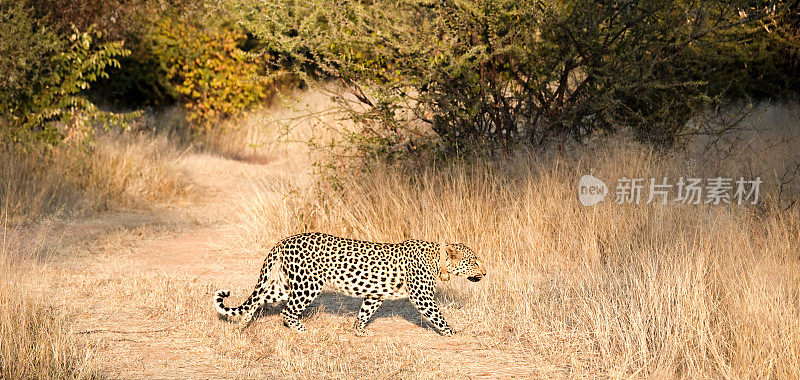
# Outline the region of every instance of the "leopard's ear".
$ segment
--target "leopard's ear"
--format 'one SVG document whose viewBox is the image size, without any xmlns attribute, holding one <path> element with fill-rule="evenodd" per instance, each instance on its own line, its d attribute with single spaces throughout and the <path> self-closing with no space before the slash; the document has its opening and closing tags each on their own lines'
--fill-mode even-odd
<svg viewBox="0 0 800 380">
<path fill-rule="evenodd" d="M 448 257 L 452 260 L 458 260 L 462 258 L 462 253 L 454 248 L 450 245 L 445 245 L 445 250 L 447 251 Z"/>
<path fill-rule="evenodd" d="M 439 249 L 439 270 L 440 268 L 439 276 L 442 281 L 447 281 L 450 279 L 450 275 L 447 269 L 447 260 L 450 250 L 452 250 L 452 247 L 450 247 L 445 243 L 441 243 Z"/>
</svg>

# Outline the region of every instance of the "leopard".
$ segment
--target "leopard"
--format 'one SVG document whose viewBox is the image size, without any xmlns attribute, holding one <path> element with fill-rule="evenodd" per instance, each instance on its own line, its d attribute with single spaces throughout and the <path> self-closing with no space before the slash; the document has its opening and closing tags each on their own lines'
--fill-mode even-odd
<svg viewBox="0 0 800 380">
<path fill-rule="evenodd" d="M 451 336 L 456 332 L 444 319 L 434 295 L 437 280 L 448 281 L 452 275 L 464 277 L 475 283 L 488 275 L 484 265 L 474 252 L 464 244 L 408 240 L 397 243 L 380 243 L 340 237 L 318 232 L 309 232 L 294 235 L 281 240 L 267 254 L 254 290 L 239 307 L 227 307 L 223 301 L 232 293 L 225 288 L 214 293 L 214 307 L 221 319 L 243 321 L 245 329 L 252 323 L 257 311 L 269 304 L 286 302 L 280 313 L 285 326 L 300 332 L 308 330 L 300 320 L 303 312 L 321 292 L 325 285 L 345 295 L 363 299 L 353 327 L 356 336 L 368 336 L 367 324 L 384 301 L 408 298 L 425 319 L 429 320 L 440 335 Z"/>
</svg>

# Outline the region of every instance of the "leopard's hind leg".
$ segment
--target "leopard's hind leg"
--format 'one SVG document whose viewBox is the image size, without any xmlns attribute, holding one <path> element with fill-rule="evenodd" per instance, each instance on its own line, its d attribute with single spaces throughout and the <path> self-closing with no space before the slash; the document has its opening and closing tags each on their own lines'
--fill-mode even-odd
<svg viewBox="0 0 800 380">
<path fill-rule="evenodd" d="M 267 304 L 273 304 L 282 301 L 288 300 L 287 284 L 286 277 L 282 269 L 282 262 L 278 259 L 272 266 L 269 271 L 268 279 L 266 282 L 258 281 L 263 286 L 256 286 L 256 288 L 251 296 L 252 302 L 249 309 L 244 312 L 242 316 L 242 321 L 246 322 L 243 328 L 247 328 L 253 322 L 256 312 L 262 308 Z"/>
<path fill-rule="evenodd" d="M 277 252 L 273 249 L 267 257 L 263 266 L 258 280 L 252 293 L 244 303 L 237 307 L 228 307 L 224 305 L 224 299 L 230 295 L 229 291 L 224 289 L 215 293 L 215 308 L 220 315 L 224 317 L 239 317 L 249 325 L 253 318 L 257 310 L 261 308 L 265 303 L 273 303 L 287 299 L 286 284 L 286 280 L 281 261 L 277 259 Z"/>
<path fill-rule="evenodd" d="M 293 281 L 291 284 L 291 292 L 285 307 L 283 308 L 282 313 L 285 325 L 297 331 L 307 331 L 306 327 L 299 320 L 306 307 L 312 303 L 322 290 L 324 283 L 321 279 L 315 279 L 310 276 L 301 276 L 299 281 Z"/>
</svg>

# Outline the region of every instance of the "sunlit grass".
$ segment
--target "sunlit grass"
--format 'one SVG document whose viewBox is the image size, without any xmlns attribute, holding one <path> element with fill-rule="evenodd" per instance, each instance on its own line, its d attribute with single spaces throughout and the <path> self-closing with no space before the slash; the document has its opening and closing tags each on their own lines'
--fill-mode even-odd
<svg viewBox="0 0 800 380">
<path fill-rule="evenodd" d="M 685 154 L 659 152 L 643 146 L 611 140 L 587 147 L 575 146 L 566 153 L 521 152 L 505 161 L 474 160 L 445 167 L 425 168 L 375 165 L 360 173 L 340 175 L 338 184 L 322 183 L 314 189 L 287 197 L 281 181 L 263 180 L 240 202 L 245 220 L 243 233 L 254 247 L 271 245 L 283 235 L 308 229 L 373 241 L 398 242 L 410 238 L 465 243 L 484 258 L 490 275 L 477 285 L 461 280 L 443 284 L 441 288 L 449 301 L 445 313 L 458 326 L 562 368 L 568 368 L 575 374 L 608 376 L 749 377 L 791 377 L 800 372 L 800 287 L 800 217 L 795 209 L 783 211 L 765 185 L 762 207 L 665 204 L 616 205 L 613 193 L 596 207 L 584 207 L 577 201 L 577 180 L 588 173 L 607 180 L 612 189 L 618 177 L 710 176 L 701 163 Z M 774 186 L 775 177 L 764 179 Z"/>
</svg>

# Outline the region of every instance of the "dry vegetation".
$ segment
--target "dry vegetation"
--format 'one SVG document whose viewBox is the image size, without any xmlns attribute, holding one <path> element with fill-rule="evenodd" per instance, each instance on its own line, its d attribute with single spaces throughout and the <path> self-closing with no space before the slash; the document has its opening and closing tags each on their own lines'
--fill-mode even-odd
<svg viewBox="0 0 800 380">
<path fill-rule="evenodd" d="M 797 165 L 797 110 L 784 113 L 784 125 L 769 125 L 771 132 L 743 133 L 736 156 L 723 161 L 728 152 L 666 153 L 615 139 L 553 153 L 523 152 L 503 163 L 479 160 L 433 169 L 374 166 L 334 183 L 326 182 L 313 191 L 288 198 L 262 195 L 289 190 L 281 181 L 267 181 L 241 201 L 246 217 L 243 236 L 258 237 L 250 243 L 265 248 L 292 231 L 313 230 L 376 241 L 400 241 L 411 238 L 465 243 L 485 257 L 491 275 L 480 284 L 456 282 L 442 286 L 447 313 L 470 331 L 526 353 L 532 361 L 543 361 L 572 375 L 714 377 L 793 377 L 800 374 L 800 218 L 796 206 L 786 211 L 777 196 L 786 166 Z M 613 185 L 618 177 L 711 177 L 719 175 L 763 176 L 761 207 L 732 206 L 658 205 L 625 206 L 613 204 L 613 196 L 594 208 L 583 207 L 576 201 L 576 181 L 589 172 Z M 782 196 L 797 195 L 797 182 L 784 186 Z"/>
<path fill-rule="evenodd" d="M 45 221 L 28 239 L 22 240 L 19 231 L 8 231 L 7 217 L 3 214 L 0 222 L 3 234 L 0 250 L 0 379 L 46 378 L 100 378 L 95 362 L 94 351 L 87 347 L 76 335 L 72 327 L 72 321 L 46 297 L 42 297 L 33 290 L 26 278 L 40 269 L 36 265 L 53 251 L 52 245 L 57 244 L 49 233 L 52 221 Z"/>
<path fill-rule="evenodd" d="M 494 375 L 513 356 L 530 376 L 605 377 L 796 377 L 800 372 L 800 219 L 797 205 L 785 211 L 785 199 L 798 191 L 796 180 L 780 189 L 785 165 L 797 160 L 798 140 L 781 138 L 798 134 L 795 109 L 782 119 L 758 122 L 785 124 L 769 133 L 746 134 L 738 154 L 722 160 L 725 152 L 661 152 L 617 138 L 548 152 L 525 151 L 501 162 L 478 159 L 433 167 L 371 165 L 355 173 L 339 173 L 312 185 L 302 168 L 308 152 L 299 146 L 268 144 L 256 152 L 240 146 L 265 137 L 274 142 L 277 131 L 260 129 L 275 115 L 264 110 L 242 121 L 250 131 L 220 139 L 219 155 L 246 162 L 233 163 L 209 154 L 176 150 L 165 138 L 116 136 L 100 142 L 95 172 L 82 180 L 97 181 L 93 191 L 80 193 L 68 178 L 56 164 L 32 174 L 3 166 L 8 207 L 12 215 L 42 215 L 51 204 L 76 205 L 75 199 L 100 199 L 117 204 L 154 199 L 173 204 L 200 172 L 212 183 L 236 177 L 242 181 L 225 185 L 240 201 L 209 206 L 211 193 L 201 193 L 194 207 L 211 214 L 229 208 L 227 219 L 206 225 L 186 225 L 205 237 L 213 227 L 229 231 L 217 248 L 201 252 L 192 240 L 169 240 L 176 232 L 155 231 L 150 225 L 118 229 L 77 246 L 62 243 L 43 221 L 36 229 L 17 227 L 4 230 L 0 287 L 0 378 L 31 377 L 159 376 L 159 367 L 136 364 L 142 362 L 178 366 L 172 377 L 213 377 L 350 378 L 383 376 L 405 378 L 450 377 L 474 373 L 477 366 Z M 456 279 L 441 286 L 439 296 L 446 317 L 461 333 L 461 338 L 440 338 L 423 326 L 398 327 L 384 315 L 372 324 L 379 337 L 361 340 L 349 332 L 358 301 L 326 294 L 307 318 L 312 331 L 301 336 L 281 326 L 278 314 L 266 314 L 250 331 L 214 318 L 209 306 L 211 293 L 220 287 L 231 287 L 238 301 L 250 291 L 266 248 L 291 233 L 312 230 L 377 241 L 399 241 L 410 238 L 466 243 L 484 258 L 490 275 L 478 284 Z M 594 207 L 581 207 L 576 198 L 576 180 L 587 172 L 605 180 L 612 189 L 617 177 L 763 176 L 762 206 L 617 205 L 609 200 Z M 419 342 L 456 345 L 448 351 L 420 349 Z M 383 306 L 396 315 L 414 312 L 399 302 Z M 250 168 L 234 175 L 230 166 Z"/>
<path fill-rule="evenodd" d="M 560 368 L 570 368 L 571 374 L 623 376 L 631 374 L 697 377 L 792 377 L 800 373 L 800 269 L 798 263 L 800 220 L 796 212 L 760 212 L 741 207 L 686 206 L 621 206 L 607 203 L 585 209 L 575 199 L 575 179 L 591 170 L 603 179 L 657 172 L 674 177 L 690 173 L 664 163 L 662 156 L 642 147 L 613 144 L 569 156 L 559 155 L 545 157 L 523 154 L 506 164 L 475 163 L 418 173 L 397 169 L 378 169 L 344 182 L 345 192 L 324 194 L 323 201 L 313 201 L 299 214 L 295 206 L 281 203 L 252 204 L 249 236 L 268 236 L 263 243 L 274 242 L 275 231 L 290 231 L 296 218 L 302 219 L 306 228 L 377 241 L 400 241 L 410 238 L 464 242 L 485 257 L 491 275 L 481 284 L 457 282 L 444 286 L 445 303 L 459 324 Z"/>
<path fill-rule="evenodd" d="M 183 153 L 165 137 L 142 134 L 125 135 L 109 134 L 98 137 L 95 148 L 88 153 L 77 151 L 68 147 L 39 151 L 22 150 L 12 146 L 4 147 L 0 153 L 0 200 L 11 221 L 29 221 L 55 213 L 62 213 L 66 215 L 80 215 L 92 211 L 98 211 L 114 207 L 129 207 L 146 208 L 149 204 L 175 199 L 187 195 L 190 189 L 179 168 L 180 159 Z"/>
<path fill-rule="evenodd" d="M 23 151 L 7 145 L 0 153 L 0 224 L 2 228 L 2 245 L 0 249 L 0 378 L 100 378 L 94 353 L 72 330 L 73 321 L 65 309 L 52 300 L 46 289 L 50 287 L 42 273 L 50 262 L 67 250 L 63 241 L 63 228 L 70 218 L 108 209 L 149 209 L 153 202 L 178 201 L 190 193 L 191 188 L 184 178 L 179 166 L 182 154 L 162 135 L 99 135 L 94 149 L 88 153 L 76 152 L 68 148 L 45 151 Z"/>
</svg>

